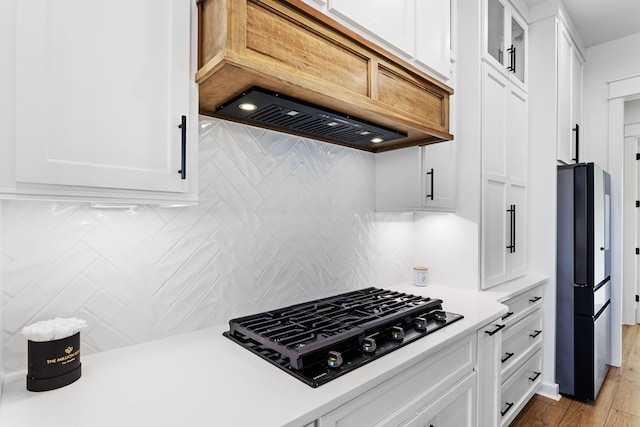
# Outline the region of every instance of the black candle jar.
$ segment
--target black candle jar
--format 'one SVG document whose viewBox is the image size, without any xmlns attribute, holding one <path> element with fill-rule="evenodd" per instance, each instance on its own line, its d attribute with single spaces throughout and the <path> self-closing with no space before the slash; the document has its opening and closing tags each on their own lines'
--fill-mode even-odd
<svg viewBox="0 0 640 427">
<path fill-rule="evenodd" d="M 44 391 L 56 389 L 72 383 L 79 379 L 81 375 L 80 350 L 80 332 L 69 337 L 56 340 L 39 342 L 28 340 L 28 353 L 27 390 L 32 391 Z"/>
</svg>

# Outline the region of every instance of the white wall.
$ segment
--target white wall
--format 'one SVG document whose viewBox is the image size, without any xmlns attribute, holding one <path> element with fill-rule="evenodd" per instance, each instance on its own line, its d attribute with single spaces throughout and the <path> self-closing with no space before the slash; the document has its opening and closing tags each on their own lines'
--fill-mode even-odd
<svg viewBox="0 0 640 427">
<path fill-rule="evenodd" d="M 640 33 L 634 35 L 592 47 L 587 49 L 587 58 L 584 68 L 584 125 L 581 131 L 582 146 L 584 147 L 584 161 L 595 161 L 610 171 L 621 166 L 616 158 L 610 163 L 609 154 L 608 127 L 608 82 L 640 73 Z"/>
<path fill-rule="evenodd" d="M 622 228 L 623 220 L 623 201 L 624 141 L 622 125 L 624 118 L 624 108 L 621 101 L 609 101 L 609 82 L 634 75 L 640 74 L 640 33 L 592 47 L 587 49 L 587 58 L 584 69 L 584 130 L 581 134 L 584 148 L 584 161 L 595 161 L 611 173 L 612 187 L 611 208 L 612 234 L 612 321 L 616 325 L 623 323 L 623 299 L 635 297 L 622 294 L 624 232 Z M 612 334 L 612 362 L 617 366 L 621 360 L 621 331 L 616 327 Z M 611 115 L 619 116 L 619 129 L 609 127 L 615 118 Z"/>
</svg>

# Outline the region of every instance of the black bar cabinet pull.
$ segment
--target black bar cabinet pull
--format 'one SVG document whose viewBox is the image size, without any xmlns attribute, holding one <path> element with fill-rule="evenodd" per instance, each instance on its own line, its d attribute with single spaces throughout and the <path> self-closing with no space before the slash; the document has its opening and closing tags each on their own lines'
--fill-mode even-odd
<svg viewBox="0 0 640 427">
<path fill-rule="evenodd" d="M 503 317 L 502 315 L 502 320 L 504 320 L 513 315 L 515 313 L 513 312 L 507 312 Z"/>
<path fill-rule="evenodd" d="M 514 353 L 512 353 L 506 352 L 506 356 L 500 360 L 502 361 L 500 362 L 504 363 L 512 357 L 514 356 Z"/>
<path fill-rule="evenodd" d="M 430 194 L 427 194 L 426 197 L 432 200 L 434 199 L 434 169 L 432 168 L 431 167 L 430 172 L 427 172 L 426 175 L 430 175 Z"/>
<path fill-rule="evenodd" d="M 575 132 L 575 156 L 576 157 L 571 160 L 574 160 L 576 164 L 579 163 L 579 124 L 576 124 L 572 131 Z"/>
<path fill-rule="evenodd" d="M 186 179 L 186 155 L 187 133 L 187 118 L 184 114 L 181 117 L 181 124 L 178 126 L 181 130 L 181 169 L 177 172 L 181 175 L 181 179 Z"/>
<path fill-rule="evenodd" d="M 535 338 L 543 332 L 540 330 L 534 330 L 534 333 L 529 335 L 531 338 Z"/>
<path fill-rule="evenodd" d="M 510 228 L 509 245 L 505 248 L 509 249 L 509 253 L 514 253 L 515 251 L 515 205 L 511 204 L 509 209 L 505 210 L 509 213 Z"/>
<path fill-rule="evenodd" d="M 510 45 L 512 46 L 506 51 L 510 54 L 510 65 L 506 68 L 510 71 L 515 73 L 516 71 L 516 48 L 514 45 Z"/>
<path fill-rule="evenodd" d="M 537 296 L 531 299 L 529 299 L 529 301 L 530 303 L 534 303 L 542 299 L 542 297 L 541 296 Z"/>
<path fill-rule="evenodd" d="M 541 372 L 535 372 L 534 370 L 534 374 L 535 374 L 533 378 L 529 377 L 529 380 L 533 382 L 541 375 Z"/>
<path fill-rule="evenodd" d="M 512 249 L 512 253 L 516 252 L 516 204 L 512 205 L 512 214 L 513 218 L 512 225 L 512 244 L 513 248 Z"/>
<path fill-rule="evenodd" d="M 492 331 L 486 331 L 484 332 L 491 336 L 492 336 L 501 330 L 506 326 L 502 324 L 503 325 L 496 325 L 496 329 L 495 329 Z"/>
<path fill-rule="evenodd" d="M 514 403 L 505 402 L 507 406 L 507 408 L 503 411 L 500 412 L 501 416 L 504 417 L 509 411 L 512 408 L 513 404 Z"/>
</svg>

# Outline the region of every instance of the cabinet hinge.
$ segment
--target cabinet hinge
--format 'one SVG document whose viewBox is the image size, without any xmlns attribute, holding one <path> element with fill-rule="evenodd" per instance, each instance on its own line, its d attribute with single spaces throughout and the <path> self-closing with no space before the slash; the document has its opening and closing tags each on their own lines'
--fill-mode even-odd
<svg viewBox="0 0 640 427">
<path fill-rule="evenodd" d="M 640 255 L 640 248 L 636 248 L 636 255 Z"/>
<path fill-rule="evenodd" d="M 635 206 L 638 208 L 640 208 L 640 200 L 638 200 L 635 202 Z"/>
<path fill-rule="evenodd" d="M 635 301 L 638 302 L 640 302 L 640 295 L 636 295 L 635 297 Z"/>
<path fill-rule="evenodd" d="M 640 160 L 640 153 L 636 153 L 636 160 Z"/>
</svg>

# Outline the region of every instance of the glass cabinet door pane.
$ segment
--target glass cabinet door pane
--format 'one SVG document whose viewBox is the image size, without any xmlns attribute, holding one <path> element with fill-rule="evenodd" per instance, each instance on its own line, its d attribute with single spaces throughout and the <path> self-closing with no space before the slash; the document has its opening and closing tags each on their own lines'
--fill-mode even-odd
<svg viewBox="0 0 640 427">
<path fill-rule="evenodd" d="M 504 30 L 505 24 L 504 20 L 505 14 L 505 6 L 498 0 L 488 0 L 487 19 L 488 53 L 504 66 Z"/>
<path fill-rule="evenodd" d="M 512 49 L 515 49 L 514 57 L 514 62 L 515 68 L 514 72 L 516 77 L 522 82 L 524 82 L 524 75 L 525 65 L 524 61 L 525 55 L 525 32 L 521 25 L 512 17 L 511 24 Z"/>
</svg>

